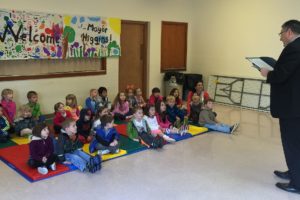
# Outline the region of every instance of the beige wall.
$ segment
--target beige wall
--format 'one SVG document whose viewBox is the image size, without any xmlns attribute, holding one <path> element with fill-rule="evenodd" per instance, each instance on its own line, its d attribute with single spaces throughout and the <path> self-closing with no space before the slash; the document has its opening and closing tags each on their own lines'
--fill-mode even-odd
<svg viewBox="0 0 300 200">
<path fill-rule="evenodd" d="M 285 21 L 292 18 L 299 19 L 300 15 L 299 9 L 300 1 L 296 0 L 224 0 L 138 0 L 88 0 L 84 1 L 74 0 L 54 0 L 50 1 L 34 0 L 0 0 L 1 8 L 47 12 L 55 13 L 117 17 L 128 20 L 148 21 L 150 25 L 149 30 L 149 39 L 148 94 L 154 86 L 163 88 L 162 75 L 160 71 L 160 44 L 161 24 L 162 20 L 189 22 L 187 73 L 202 73 L 206 81 L 209 75 L 223 75 L 244 77 L 261 78 L 260 74 L 245 60 L 245 56 L 270 56 L 277 58 L 283 48 L 279 38 L 280 25 Z M 58 101 L 64 101 L 65 94 L 72 93 L 76 94 L 81 104 L 88 95 L 90 88 L 96 88 L 102 85 L 108 87 L 110 99 L 113 99 L 118 90 L 118 83 L 115 79 L 118 75 L 118 58 L 110 58 L 108 61 L 107 74 L 98 76 L 23 81 L 5 82 L 0 82 L 0 89 L 7 87 L 12 88 L 15 92 L 15 99 L 18 104 L 26 102 L 26 91 L 35 89 L 40 95 L 40 101 L 44 113 L 52 113 L 54 104 Z"/>
<path fill-rule="evenodd" d="M 0 0 L 0 8 L 45 12 L 65 14 L 90 15 L 112 17 L 117 17 L 128 20 L 147 21 L 150 23 L 149 36 L 149 54 L 148 93 L 154 86 L 162 87 L 162 79 L 163 75 L 160 72 L 160 46 L 161 20 L 170 21 L 189 22 L 189 37 L 190 39 L 193 31 L 192 14 L 192 4 L 184 0 L 92 0 L 53 0 L 49 1 L 41 0 Z M 118 90 L 118 83 L 115 77 L 118 77 L 118 58 L 110 58 L 108 60 L 107 75 L 84 77 L 66 78 L 5 82 L 0 82 L 0 90 L 7 87 L 15 90 L 15 100 L 19 106 L 27 101 L 26 96 L 27 90 L 36 90 L 39 94 L 40 101 L 43 113 L 52 113 L 54 104 L 59 101 L 64 101 L 64 97 L 69 93 L 74 93 L 77 97 L 81 105 L 89 94 L 89 89 L 101 86 L 106 86 L 109 91 L 109 99 L 113 99 Z M 191 42 L 189 39 L 188 48 L 188 66 L 190 66 L 190 53 L 193 52 Z M 190 67 L 186 71 L 191 72 Z"/>
<path fill-rule="evenodd" d="M 277 59 L 283 47 L 278 35 L 282 23 L 290 19 L 300 19 L 300 0 L 294 0 L 228 0 L 224 1 L 216 0 L 204 1 L 199 1 L 195 7 L 195 20 L 196 33 L 194 33 L 197 38 L 194 44 L 197 57 L 192 59 L 192 71 L 198 73 L 204 74 L 206 82 L 209 75 L 223 75 L 244 77 L 261 78 L 260 73 L 255 69 L 250 67 L 250 63 L 244 58 L 247 56 L 270 56 Z"/>
</svg>

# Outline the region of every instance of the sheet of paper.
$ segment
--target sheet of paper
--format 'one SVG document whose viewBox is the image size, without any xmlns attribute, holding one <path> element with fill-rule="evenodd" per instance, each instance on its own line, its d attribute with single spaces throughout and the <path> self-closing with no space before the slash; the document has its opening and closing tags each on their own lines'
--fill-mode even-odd
<svg viewBox="0 0 300 200">
<path fill-rule="evenodd" d="M 265 68 L 271 71 L 273 71 L 273 67 L 272 67 L 268 64 L 259 58 L 258 57 L 256 58 L 247 58 L 247 59 L 256 66 L 253 67 L 257 68 L 257 67 L 261 69 L 261 68 Z"/>
</svg>

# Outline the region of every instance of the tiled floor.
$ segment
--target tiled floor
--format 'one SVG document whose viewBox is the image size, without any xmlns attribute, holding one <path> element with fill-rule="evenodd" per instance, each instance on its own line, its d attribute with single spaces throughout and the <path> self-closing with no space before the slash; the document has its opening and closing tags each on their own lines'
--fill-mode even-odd
<svg viewBox="0 0 300 200">
<path fill-rule="evenodd" d="M 166 199 L 171 200 L 182 199 L 227 200 L 292 200 L 300 199 L 300 195 L 287 193 L 276 188 L 274 184 L 281 180 L 273 175 L 273 169 L 285 170 L 286 168 L 280 140 L 278 121 L 271 118 L 269 114 L 265 113 L 218 105 L 214 108 L 217 112 L 219 120 L 228 123 L 241 122 L 236 135 L 227 135 L 220 133 L 210 133 L 202 135 L 170 145 L 165 146 L 162 151 L 150 150 L 127 156 L 103 163 L 103 170 L 95 174 L 86 174 L 76 171 L 31 184 L 0 161 L 0 200 L 18 199 L 27 200 L 44 199 L 62 199 L 66 200 L 87 199 L 96 200 L 100 199 L 133 200 L 137 199 L 144 200 L 148 199 L 155 200 Z"/>
</svg>

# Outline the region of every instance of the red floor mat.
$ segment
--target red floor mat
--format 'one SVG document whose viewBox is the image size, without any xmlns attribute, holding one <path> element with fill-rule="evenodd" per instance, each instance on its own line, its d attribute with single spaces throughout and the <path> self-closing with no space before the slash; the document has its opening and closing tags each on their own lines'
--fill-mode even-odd
<svg viewBox="0 0 300 200">
<path fill-rule="evenodd" d="M 59 164 L 57 164 L 57 169 L 54 171 L 49 170 L 49 173 L 45 175 L 42 175 L 37 172 L 37 169 L 33 169 L 31 168 L 27 165 L 27 161 L 29 157 L 29 145 L 25 144 L 27 145 L 22 145 L 14 146 L 2 149 L 0 149 L 0 157 L 5 163 L 16 171 L 28 180 L 32 182 L 44 179 L 70 171 L 71 171 L 67 166 Z"/>
<path fill-rule="evenodd" d="M 119 133 L 124 136 L 128 137 L 127 132 L 126 128 L 127 130 L 127 124 L 119 124 L 116 126 L 115 127 L 118 132 Z"/>
</svg>

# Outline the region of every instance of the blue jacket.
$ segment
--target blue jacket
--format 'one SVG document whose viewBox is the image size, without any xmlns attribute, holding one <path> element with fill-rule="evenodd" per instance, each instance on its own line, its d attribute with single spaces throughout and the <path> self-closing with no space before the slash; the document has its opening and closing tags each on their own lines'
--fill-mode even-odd
<svg viewBox="0 0 300 200">
<path fill-rule="evenodd" d="M 94 100 L 90 97 L 88 97 L 85 101 L 85 107 L 91 110 L 94 115 L 96 112 L 96 101 Z"/>
<path fill-rule="evenodd" d="M 167 105 L 167 107 L 166 111 L 169 118 L 168 118 L 171 123 L 174 123 L 176 120 L 176 116 L 179 117 L 181 122 L 184 120 L 184 114 L 175 104 L 171 109 L 171 107 Z"/>
<path fill-rule="evenodd" d="M 105 146 L 109 146 L 109 144 L 115 140 L 119 140 L 120 136 L 116 129 L 114 128 L 109 129 L 107 133 L 103 127 L 100 128 L 96 129 L 96 133 L 95 137 L 90 144 L 89 151 L 92 153 L 96 151 L 96 145 L 99 143 Z"/>
</svg>

